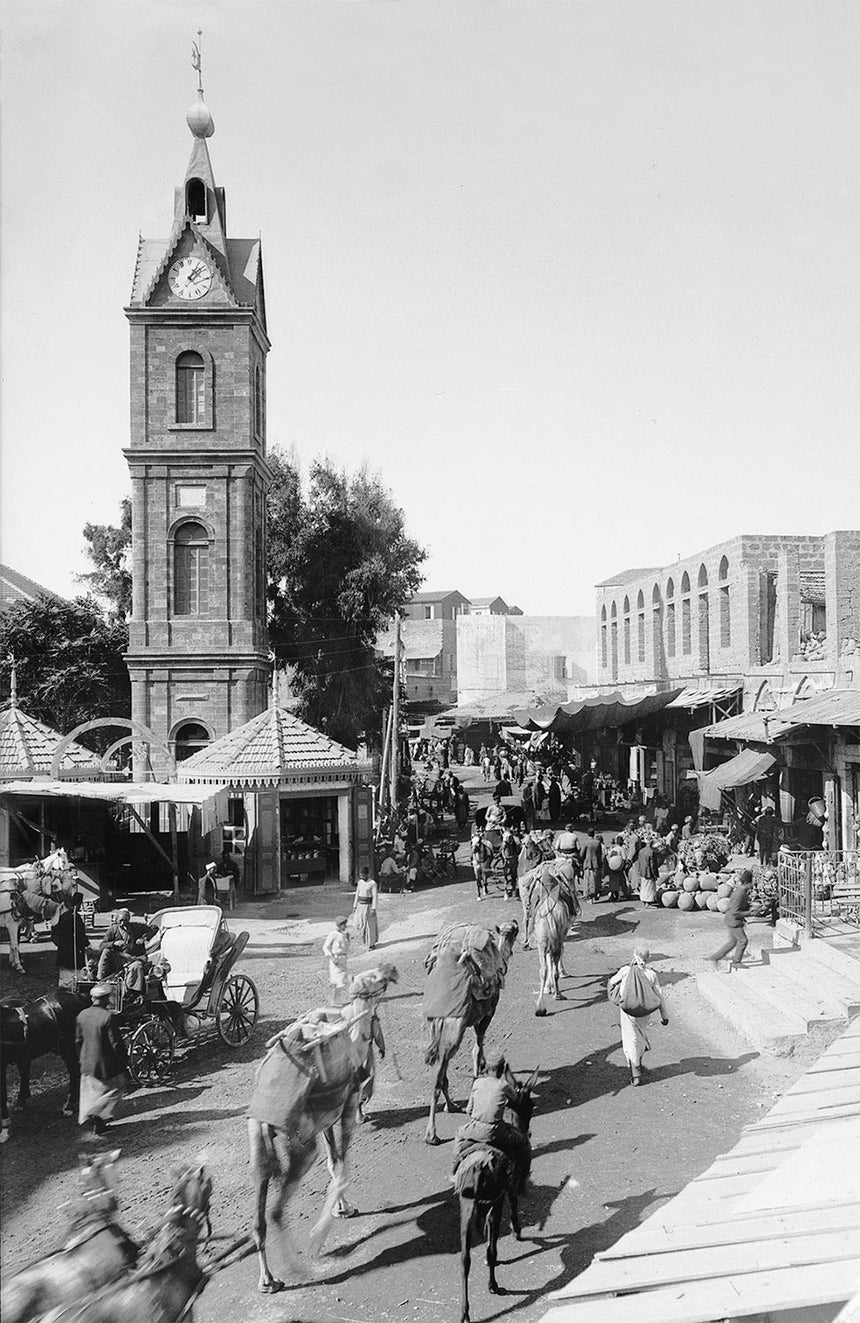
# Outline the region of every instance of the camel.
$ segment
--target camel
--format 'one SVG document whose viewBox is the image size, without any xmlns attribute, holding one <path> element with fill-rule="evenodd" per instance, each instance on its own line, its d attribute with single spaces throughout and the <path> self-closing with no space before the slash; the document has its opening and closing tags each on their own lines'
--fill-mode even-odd
<svg viewBox="0 0 860 1323">
<path fill-rule="evenodd" d="M 311 1256 L 318 1256 L 335 1216 L 350 1217 L 358 1211 L 345 1200 L 349 1146 L 363 1090 L 366 1084 L 374 1033 L 373 1022 L 377 1006 L 389 986 L 399 979 L 394 965 L 382 964 L 355 977 L 350 988 L 350 1001 L 340 1009 L 325 1008 L 306 1014 L 268 1042 L 269 1052 L 261 1063 L 249 1109 L 248 1130 L 256 1198 L 253 1234 L 260 1267 L 259 1290 L 267 1294 L 282 1290 L 286 1284 L 272 1275 L 266 1254 L 268 1193 L 271 1182 L 277 1189 L 270 1213 L 271 1221 L 280 1232 L 285 1260 L 296 1277 L 305 1278 L 308 1274 L 292 1248 L 285 1218 L 288 1202 L 322 1146 L 332 1178 L 323 1210 L 311 1233 Z M 339 1140 L 334 1133 L 340 1122 Z"/>
<path fill-rule="evenodd" d="M 533 935 L 539 958 L 540 983 L 535 1015 L 546 1016 L 545 996 L 550 995 L 556 1000 L 564 1000 L 564 995 L 559 988 L 564 943 L 571 921 L 581 910 L 575 887 L 575 876 L 571 862 L 560 859 L 554 865 L 546 866 L 533 888 L 529 898 L 529 909 L 533 914 Z"/>
<path fill-rule="evenodd" d="M 436 1114 L 440 1092 L 449 1112 L 463 1111 L 451 1100 L 447 1075 L 448 1064 L 458 1049 L 468 1028 L 474 1029 L 473 1073 L 476 1077 L 484 1067 L 483 1041 L 497 1007 L 505 976 L 519 930 L 517 921 L 509 921 L 490 929 L 458 924 L 441 933 L 426 961 L 428 972 L 424 994 L 424 1014 L 430 1036 L 424 1062 L 436 1068 L 424 1141 L 432 1146 L 440 1143 L 436 1130 Z M 481 958 L 479 964 L 463 950 L 469 944 Z M 456 1013 L 438 1014 L 447 1001 Z"/>
</svg>

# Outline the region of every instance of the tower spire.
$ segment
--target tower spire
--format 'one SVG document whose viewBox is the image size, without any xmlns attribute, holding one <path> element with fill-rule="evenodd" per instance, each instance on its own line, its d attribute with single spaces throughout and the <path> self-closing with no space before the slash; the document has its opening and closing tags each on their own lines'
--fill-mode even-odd
<svg viewBox="0 0 860 1323">
<path fill-rule="evenodd" d="M 202 100 L 203 96 L 202 73 L 202 29 L 198 29 L 197 35 L 198 41 L 192 43 L 192 66 L 196 71 L 198 75 L 198 93 Z"/>
</svg>

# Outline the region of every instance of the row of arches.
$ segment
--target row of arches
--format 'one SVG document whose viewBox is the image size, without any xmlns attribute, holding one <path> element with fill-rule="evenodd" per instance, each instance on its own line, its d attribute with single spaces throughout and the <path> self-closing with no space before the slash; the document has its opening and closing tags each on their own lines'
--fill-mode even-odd
<svg viewBox="0 0 860 1323">
<path fill-rule="evenodd" d="M 668 658 L 692 654 L 694 592 L 689 572 L 684 570 L 676 588 L 674 576 L 669 576 L 663 591 L 659 582 L 653 585 L 651 597 L 653 659 L 655 670 Z M 601 663 L 604 669 L 611 667 L 613 679 L 617 678 L 619 666 L 646 662 L 646 592 L 640 588 L 633 605 L 630 594 L 625 594 L 620 606 L 616 599 L 602 606 L 600 619 Z M 708 669 L 710 653 L 710 585 L 707 567 L 701 563 L 696 578 L 695 601 L 698 619 L 698 660 L 700 668 Z M 719 645 L 722 650 L 731 646 L 731 608 L 728 558 L 724 555 L 719 562 L 716 585 L 719 605 Z"/>
</svg>

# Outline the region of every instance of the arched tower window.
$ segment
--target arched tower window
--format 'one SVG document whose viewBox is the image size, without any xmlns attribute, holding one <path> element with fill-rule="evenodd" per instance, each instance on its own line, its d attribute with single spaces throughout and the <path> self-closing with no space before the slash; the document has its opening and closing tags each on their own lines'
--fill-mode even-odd
<svg viewBox="0 0 860 1323">
<path fill-rule="evenodd" d="M 197 522 L 187 522 L 180 526 L 174 537 L 174 615 L 205 615 L 208 609 L 209 589 L 209 536 L 203 525 Z"/>
<path fill-rule="evenodd" d="M 708 574 L 704 562 L 700 567 L 698 573 L 698 585 L 700 588 L 708 586 Z"/>
<path fill-rule="evenodd" d="M 208 213 L 207 211 L 206 190 L 205 184 L 198 178 L 190 178 L 186 183 L 186 213 L 193 221 L 206 223 Z"/>
<path fill-rule="evenodd" d="M 623 604 L 623 653 L 625 665 L 629 665 L 631 661 L 631 630 L 630 607 L 629 596 L 625 596 Z"/>
<path fill-rule="evenodd" d="M 204 425 L 206 415 L 205 402 L 205 364 L 202 356 L 195 351 L 187 351 L 180 354 L 176 361 L 176 420 L 178 424 Z"/>
<path fill-rule="evenodd" d="M 719 578 L 720 582 L 719 595 L 720 630 L 720 645 L 724 648 L 731 646 L 731 614 L 730 591 L 728 583 L 728 577 L 729 567 L 727 558 L 723 555 L 719 567 Z"/>
<path fill-rule="evenodd" d="M 666 593 L 667 602 L 666 617 L 666 638 L 667 654 L 669 658 L 674 658 L 676 654 L 676 608 L 674 598 L 674 583 L 671 576 L 667 582 Z"/>
<path fill-rule="evenodd" d="M 202 748 L 206 747 L 211 741 L 210 733 L 200 722 L 184 722 L 176 731 L 173 740 L 173 750 L 176 763 L 183 761 Z"/>
<path fill-rule="evenodd" d="M 602 668 L 606 668 L 608 664 L 608 632 L 606 606 L 604 604 L 601 610 L 601 664 Z"/>
<path fill-rule="evenodd" d="M 645 603 L 643 591 L 640 590 L 637 597 L 637 658 L 640 663 L 644 662 L 646 656 L 645 633 Z"/>
</svg>

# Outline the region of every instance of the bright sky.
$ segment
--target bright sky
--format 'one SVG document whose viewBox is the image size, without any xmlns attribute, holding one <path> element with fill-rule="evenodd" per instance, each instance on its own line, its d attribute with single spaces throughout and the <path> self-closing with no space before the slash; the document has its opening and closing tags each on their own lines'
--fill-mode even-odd
<svg viewBox="0 0 860 1323">
<path fill-rule="evenodd" d="M 860 523 L 860 396 L 859 15 L 856 0 L 212 0 L 5 0 L 2 175 L 3 561 L 65 593 L 83 568 L 82 523 L 112 521 L 129 482 L 121 450 L 128 432 L 128 329 L 122 310 L 130 291 L 137 235 L 166 238 L 192 141 L 183 117 L 196 92 L 188 51 L 197 26 L 204 26 L 204 85 L 217 130 L 210 146 L 216 179 L 227 191 L 229 233 L 242 238 L 262 232 L 270 335 L 268 438 L 296 448 L 305 463 L 324 450 L 349 468 L 367 458 L 393 490 L 412 531 L 429 549 L 426 587 L 501 595 L 532 613 L 592 612 L 593 583 L 626 566 L 666 563 L 740 532 L 820 533 Z"/>
</svg>

